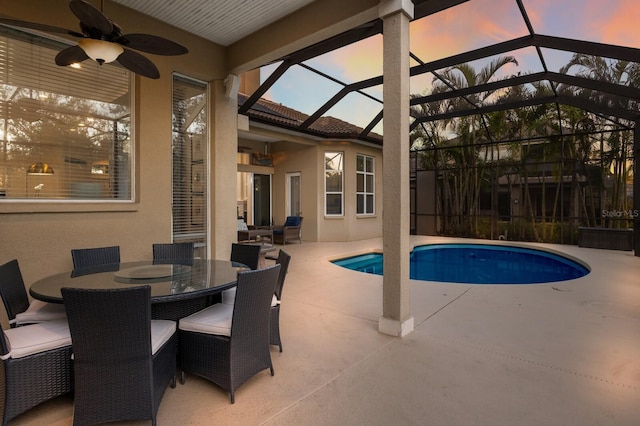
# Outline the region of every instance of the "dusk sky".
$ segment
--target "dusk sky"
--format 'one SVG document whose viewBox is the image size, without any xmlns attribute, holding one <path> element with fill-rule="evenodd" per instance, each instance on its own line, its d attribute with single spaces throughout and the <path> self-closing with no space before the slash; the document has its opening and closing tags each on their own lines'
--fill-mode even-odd
<svg viewBox="0 0 640 426">
<path fill-rule="evenodd" d="M 428 62 L 489 45 L 527 35 L 528 31 L 519 11 L 515 0 L 471 0 L 466 3 L 411 23 L 410 35 L 411 51 L 423 61 Z M 640 0 L 522 0 L 536 34 L 554 36 L 640 48 Z M 382 74 L 382 36 L 377 36 L 308 61 L 308 65 L 347 84 Z M 308 114 L 312 113 L 342 87 L 300 67 L 294 67 L 266 94 L 267 98 Z M 339 118 L 362 127 L 366 126 L 381 109 L 381 104 L 359 94 L 351 94 L 326 114 Z M 542 70 L 534 47 L 510 53 L 518 59 L 519 65 L 505 67 L 502 75 L 537 72 Z M 573 54 L 565 52 L 542 50 L 549 70 L 556 71 L 568 62 Z M 411 94 L 428 92 L 433 78 L 430 73 L 411 79 Z M 382 86 L 365 91 L 382 101 Z M 263 81 L 276 66 L 272 65 L 263 69 L 262 76 Z M 479 70 L 485 63 L 472 63 Z M 411 66 L 418 64 L 412 60 Z"/>
</svg>

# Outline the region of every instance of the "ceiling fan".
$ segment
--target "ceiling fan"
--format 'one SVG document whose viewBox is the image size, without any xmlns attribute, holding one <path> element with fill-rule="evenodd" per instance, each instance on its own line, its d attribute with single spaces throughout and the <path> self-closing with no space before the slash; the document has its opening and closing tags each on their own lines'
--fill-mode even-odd
<svg viewBox="0 0 640 426">
<path fill-rule="evenodd" d="M 135 73 L 149 78 L 156 79 L 160 76 L 158 69 L 149 59 L 131 49 L 154 54 L 171 56 L 189 53 L 187 48 L 173 41 L 155 35 L 136 33 L 125 35 L 119 26 L 108 18 L 98 9 L 84 0 L 71 0 L 69 6 L 72 12 L 80 21 L 80 32 L 49 25 L 0 17 L 0 24 L 32 29 L 46 32 L 67 34 L 79 38 L 78 44 L 64 49 L 55 56 L 56 65 L 66 66 L 83 61 L 90 58 L 101 64 L 116 61 L 126 68 Z"/>
</svg>

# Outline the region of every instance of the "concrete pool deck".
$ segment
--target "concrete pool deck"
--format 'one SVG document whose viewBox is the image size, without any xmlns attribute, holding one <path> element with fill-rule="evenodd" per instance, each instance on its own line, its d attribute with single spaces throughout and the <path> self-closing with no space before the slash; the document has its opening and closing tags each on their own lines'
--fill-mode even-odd
<svg viewBox="0 0 640 426">
<path fill-rule="evenodd" d="M 158 416 L 158 425 L 391 425 L 639 425 L 640 414 L 640 259 L 631 253 L 546 244 L 529 245 L 558 251 L 586 262 L 592 270 L 587 276 L 572 281 L 526 285 L 475 285 L 410 281 L 415 331 L 402 339 L 379 334 L 377 328 L 382 309 L 382 277 L 356 272 L 329 263 L 330 259 L 382 248 L 381 239 L 342 243 L 307 243 L 278 246 L 293 255 L 284 290 L 281 312 L 281 329 L 284 353 L 272 349 L 275 377 L 266 371 L 253 377 L 236 392 L 236 404 L 230 404 L 228 394 L 207 381 L 188 375 L 186 384 L 166 391 Z M 72 425 L 72 398 L 62 397 L 37 407 L 14 421 L 11 425 Z M 413 244 L 444 242 L 487 242 L 472 240 L 413 236 Z"/>
</svg>

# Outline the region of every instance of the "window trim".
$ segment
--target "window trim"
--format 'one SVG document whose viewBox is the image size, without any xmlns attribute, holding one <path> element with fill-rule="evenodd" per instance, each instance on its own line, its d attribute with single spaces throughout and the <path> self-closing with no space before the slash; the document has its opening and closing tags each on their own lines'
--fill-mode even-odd
<svg viewBox="0 0 640 426">
<path fill-rule="evenodd" d="M 345 175 L 344 177 L 345 151 L 324 151 L 323 156 L 323 170 L 324 192 L 324 216 L 334 218 L 345 217 L 344 200 L 344 187 Z M 327 191 L 327 171 L 339 171 L 332 169 L 327 169 L 327 154 L 339 154 L 342 156 L 341 163 L 341 169 L 339 169 L 341 177 L 341 191 Z M 327 213 L 327 196 L 331 194 L 332 195 L 340 195 L 341 203 L 341 211 L 339 214 Z"/>
<path fill-rule="evenodd" d="M 129 118 L 128 125 L 130 149 L 127 153 L 129 166 L 122 169 L 128 171 L 128 197 L 124 198 L 59 198 L 49 198 L 35 199 L 31 197 L 0 197 L 0 214 L 29 213 L 84 212 L 129 212 L 138 210 L 137 185 L 136 181 L 137 171 L 137 160 L 136 155 L 138 150 L 136 137 L 136 112 L 134 100 L 136 91 L 135 74 L 125 70 L 128 74 L 129 95 L 130 99 L 128 114 Z M 1 26 L 0 31 L 0 37 L 14 38 L 19 41 L 34 44 L 40 48 L 58 50 L 72 45 L 62 41 L 42 35 L 36 35 L 9 27 Z M 107 64 L 107 66 L 125 69 L 112 64 Z M 57 65 L 52 65 L 52 69 L 57 69 Z M 41 89 L 46 91 L 45 86 Z"/>
<path fill-rule="evenodd" d="M 367 154 L 356 154 L 356 201 L 355 206 L 356 212 L 356 216 L 361 217 L 369 217 L 377 215 L 375 207 L 376 202 L 375 189 L 375 157 Z M 357 185 L 358 175 L 364 175 L 364 191 L 358 191 Z M 358 195 L 364 195 L 364 212 L 358 212 Z M 371 213 L 367 212 L 367 197 L 369 194 L 373 197 Z M 367 182 L 366 177 L 371 175 L 373 188 L 369 191 L 367 191 Z M 372 166 L 372 172 L 366 172 L 366 160 L 371 158 Z M 358 170 L 358 159 L 362 156 L 365 170 Z"/>
</svg>

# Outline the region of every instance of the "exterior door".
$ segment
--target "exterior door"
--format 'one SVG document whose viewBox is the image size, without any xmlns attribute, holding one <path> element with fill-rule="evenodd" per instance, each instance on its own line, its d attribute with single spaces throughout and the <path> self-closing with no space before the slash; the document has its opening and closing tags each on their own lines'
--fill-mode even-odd
<svg viewBox="0 0 640 426">
<path fill-rule="evenodd" d="M 302 216 L 301 207 L 301 175 L 299 171 L 295 173 L 287 173 L 286 178 L 287 183 L 286 190 L 286 205 L 285 207 L 287 216 Z"/>
</svg>

